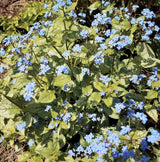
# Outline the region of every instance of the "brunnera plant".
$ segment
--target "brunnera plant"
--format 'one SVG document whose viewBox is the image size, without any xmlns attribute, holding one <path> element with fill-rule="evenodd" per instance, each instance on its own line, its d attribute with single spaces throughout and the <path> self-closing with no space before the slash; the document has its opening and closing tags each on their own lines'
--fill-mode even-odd
<svg viewBox="0 0 160 162">
<path fill-rule="evenodd" d="M 160 76 L 158 68 L 160 63 L 159 54 L 154 52 L 151 45 L 153 39 L 158 42 L 160 40 L 159 27 L 151 20 L 156 16 L 154 12 L 147 9 L 143 9 L 140 16 L 136 14 L 137 5 L 132 5 L 132 16 L 127 8 L 115 8 L 113 3 L 106 1 L 97 1 L 88 7 L 88 15 L 85 13 L 75 13 L 75 9 L 77 2 L 57 0 L 50 3 L 44 4 L 45 12 L 43 21 L 34 23 L 27 34 L 14 36 L 4 37 L 0 50 L 1 57 L 0 74 L 0 119 L 1 141 L 6 140 L 10 146 L 16 145 L 17 149 L 23 143 L 27 143 L 28 147 L 18 161 L 84 161 L 145 161 L 158 161 L 160 154 L 159 149 L 160 135 L 159 131 L 160 109 Z M 90 17 L 90 22 L 86 22 L 86 17 Z"/>
</svg>

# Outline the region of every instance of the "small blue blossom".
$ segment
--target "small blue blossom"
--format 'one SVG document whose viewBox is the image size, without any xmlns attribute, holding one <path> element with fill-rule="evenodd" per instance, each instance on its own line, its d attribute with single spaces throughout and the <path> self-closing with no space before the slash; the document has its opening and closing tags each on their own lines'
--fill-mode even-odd
<svg viewBox="0 0 160 162">
<path fill-rule="evenodd" d="M 132 83 L 139 85 L 140 83 L 138 81 L 138 76 L 136 75 L 134 76 L 129 80 L 133 82 Z"/>
<path fill-rule="evenodd" d="M 22 122 L 24 123 L 20 123 L 17 127 L 18 132 L 19 131 L 24 130 L 26 126 L 26 122 Z"/>
<path fill-rule="evenodd" d="M 123 103 L 116 103 L 115 106 L 115 108 L 119 114 L 121 111 L 121 110 L 125 109 L 126 105 Z"/>
<path fill-rule="evenodd" d="M 81 146 L 78 146 L 77 150 L 76 148 L 77 154 L 80 154 L 80 152 L 84 152 L 84 150 L 83 146 L 79 145 Z"/>
<path fill-rule="evenodd" d="M 71 88 L 70 87 L 69 85 L 68 87 L 68 84 L 64 84 L 63 88 L 65 92 L 66 91 Z"/>
<path fill-rule="evenodd" d="M 130 126 L 128 125 L 126 126 L 121 126 L 122 129 L 121 130 L 119 134 L 121 135 L 125 135 L 125 134 L 130 132 L 131 130 Z"/>
<path fill-rule="evenodd" d="M 87 143 L 89 143 L 93 140 L 91 139 L 94 138 L 94 135 L 91 133 L 88 135 L 87 135 L 84 137 Z"/>
<path fill-rule="evenodd" d="M 138 8 L 140 7 L 137 5 L 133 5 L 132 7 L 133 11 L 136 11 L 137 7 Z"/>
<path fill-rule="evenodd" d="M 150 128 L 151 135 L 148 136 L 147 139 L 148 137 L 148 142 L 151 142 L 153 145 L 156 141 L 160 140 L 160 134 L 157 130 L 151 129 Z"/>
<path fill-rule="evenodd" d="M 120 19 L 120 17 L 119 16 L 115 16 L 115 19 L 119 21 Z"/>
<path fill-rule="evenodd" d="M 100 45 L 102 49 L 102 50 L 106 50 L 107 48 L 106 44 L 104 43 L 100 44 Z"/>
<path fill-rule="evenodd" d="M 31 97 L 33 96 L 34 86 L 35 88 L 36 84 L 35 82 L 30 82 L 32 83 L 28 83 L 25 88 L 27 92 L 26 93 L 25 92 L 23 96 L 25 99 L 25 101 L 31 101 Z"/>
<path fill-rule="evenodd" d="M 70 51 L 69 50 L 65 52 L 61 55 L 64 57 L 69 57 L 70 55 Z"/>
<path fill-rule="evenodd" d="M 148 148 L 148 147 L 146 139 L 147 138 L 143 138 L 141 142 L 141 147 L 139 147 L 143 150 L 149 149 Z"/>
<path fill-rule="evenodd" d="M 83 46 L 81 46 L 78 44 L 77 44 L 72 48 L 73 52 L 80 52 Z"/>
<path fill-rule="evenodd" d="M 147 18 L 145 19 L 151 19 L 156 17 L 155 13 L 153 11 L 149 11 L 151 10 L 147 8 L 145 9 L 143 9 L 141 13 L 143 15 Z"/>
<path fill-rule="evenodd" d="M 47 105 L 45 111 L 48 112 L 51 108 L 51 106 L 49 105 Z"/>
<path fill-rule="evenodd" d="M 75 156 L 75 152 L 74 154 L 72 150 L 70 150 L 68 151 L 69 155 L 70 156 L 72 157 Z"/>
<path fill-rule="evenodd" d="M 143 113 L 138 112 L 134 114 L 135 117 L 140 119 L 144 125 L 146 123 L 148 119 L 147 120 L 147 115 L 146 115 Z"/>
<path fill-rule="evenodd" d="M 28 144 L 31 148 L 35 142 L 35 140 L 31 139 L 28 141 Z"/>
<path fill-rule="evenodd" d="M 71 117 L 71 114 L 69 113 L 65 113 L 65 114 L 62 119 L 63 119 L 64 122 L 69 122 Z"/>
<path fill-rule="evenodd" d="M 109 136 L 107 138 L 110 144 L 111 143 L 112 144 L 113 143 L 117 146 L 119 146 L 120 142 L 119 137 L 118 139 L 118 134 L 116 133 L 111 132 L 113 131 L 108 131 Z"/>
<path fill-rule="evenodd" d="M 0 143 L 4 140 L 4 136 L 3 135 L 0 139 Z"/>
<path fill-rule="evenodd" d="M 110 80 L 112 79 L 107 76 L 102 75 L 99 79 L 103 82 L 101 83 L 107 84 L 105 83 L 112 81 Z"/>
<path fill-rule="evenodd" d="M 1 46 L 0 53 L 2 56 L 5 55 L 5 51 Z"/>
<path fill-rule="evenodd" d="M 100 94 L 101 96 L 105 96 L 105 92 L 103 91 L 101 91 Z"/>
<path fill-rule="evenodd" d="M 149 158 L 144 155 L 143 155 L 141 159 L 142 162 L 148 162 Z"/>
<path fill-rule="evenodd" d="M 96 36 L 95 39 L 95 43 L 102 43 L 105 39 L 105 38 L 98 36 Z"/>
<path fill-rule="evenodd" d="M 95 64 L 99 64 L 98 65 L 102 64 L 102 60 L 104 56 L 100 50 L 94 57 L 94 60 Z"/>
<path fill-rule="evenodd" d="M 58 66 L 56 72 L 57 76 L 63 74 L 61 73 L 68 74 L 69 73 L 68 69 L 69 68 L 62 65 L 60 66 Z"/>
<path fill-rule="evenodd" d="M 144 104 L 145 103 L 141 102 L 137 105 L 136 109 L 143 110 Z"/>
<path fill-rule="evenodd" d="M 88 74 L 89 76 L 90 72 L 88 68 L 84 68 L 81 70 L 81 74 L 84 76 L 86 74 Z"/>
</svg>

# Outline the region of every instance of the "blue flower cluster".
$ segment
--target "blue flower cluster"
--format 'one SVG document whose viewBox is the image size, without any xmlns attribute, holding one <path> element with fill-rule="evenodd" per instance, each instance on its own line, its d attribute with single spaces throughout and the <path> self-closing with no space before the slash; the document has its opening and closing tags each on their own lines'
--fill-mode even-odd
<svg viewBox="0 0 160 162">
<path fill-rule="evenodd" d="M 95 64 L 98 64 L 99 65 L 103 63 L 103 59 L 104 55 L 103 56 L 102 51 L 100 51 L 94 56 L 94 60 Z"/>
<path fill-rule="evenodd" d="M 160 134 L 157 130 L 151 129 L 150 128 L 151 135 L 149 135 L 147 141 L 152 143 L 153 144 L 157 141 L 159 141 L 160 139 Z"/>
<path fill-rule="evenodd" d="M 96 121 L 101 121 L 101 118 L 96 116 L 98 115 L 94 113 L 92 114 L 88 114 L 88 118 L 95 122 Z"/>
<path fill-rule="evenodd" d="M 110 40 L 108 44 L 109 44 L 111 48 L 115 47 L 119 50 L 125 47 L 126 46 L 131 44 L 132 42 L 132 40 L 128 37 L 130 36 L 124 35 L 121 36 L 117 35 L 111 40 Z"/>
<path fill-rule="evenodd" d="M 57 76 L 61 75 L 62 73 L 67 74 L 69 73 L 68 68 L 68 67 L 61 65 L 62 66 L 58 66 L 56 72 Z"/>
<path fill-rule="evenodd" d="M 23 96 L 26 102 L 27 101 L 31 101 L 31 99 L 33 95 L 34 88 L 36 85 L 36 83 L 34 82 L 30 82 L 32 83 L 28 83 L 25 88 L 27 92 L 25 92 Z"/>
<path fill-rule="evenodd" d="M 28 73 L 28 70 L 27 70 L 30 65 L 31 67 L 32 63 L 31 61 L 28 61 L 32 58 L 30 54 L 25 54 L 25 56 L 24 57 L 20 56 L 19 59 L 19 60 L 16 64 L 18 67 L 17 71 L 18 69 L 18 71 Z"/>
<path fill-rule="evenodd" d="M 43 57 L 42 59 L 41 57 L 40 64 L 40 70 L 41 70 L 39 74 L 40 75 L 44 75 L 48 70 L 49 72 L 50 68 L 48 64 L 48 60 L 47 59 Z"/>
<path fill-rule="evenodd" d="M 81 71 L 81 73 L 83 76 L 87 74 L 88 74 L 89 76 L 90 72 L 88 68 L 83 68 Z"/>
</svg>

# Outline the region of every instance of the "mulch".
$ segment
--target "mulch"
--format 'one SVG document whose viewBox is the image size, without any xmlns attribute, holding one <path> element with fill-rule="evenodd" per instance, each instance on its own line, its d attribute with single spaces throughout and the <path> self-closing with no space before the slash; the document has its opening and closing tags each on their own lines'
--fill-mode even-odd
<svg viewBox="0 0 160 162">
<path fill-rule="evenodd" d="M 11 18 L 17 15 L 23 7 L 24 3 L 30 1 L 41 1 L 39 0 L 0 0 L 0 17 L 3 16 L 9 16 L 7 17 Z"/>
</svg>

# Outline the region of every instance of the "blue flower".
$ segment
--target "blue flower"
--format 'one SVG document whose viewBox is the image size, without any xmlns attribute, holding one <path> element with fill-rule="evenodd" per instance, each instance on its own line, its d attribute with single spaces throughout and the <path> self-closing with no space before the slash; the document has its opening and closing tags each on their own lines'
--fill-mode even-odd
<svg viewBox="0 0 160 162">
<path fill-rule="evenodd" d="M 118 139 L 118 134 L 116 133 L 111 132 L 113 131 L 108 131 L 109 136 L 107 138 L 110 144 L 111 143 L 112 144 L 113 143 L 117 146 L 119 146 L 120 142 L 119 137 Z"/>
<path fill-rule="evenodd" d="M 67 0 L 67 5 L 71 5 L 72 3 L 72 1 L 71 0 Z"/>
<path fill-rule="evenodd" d="M 143 9 L 141 13 L 143 15 L 147 18 L 145 19 L 151 19 L 156 17 L 155 13 L 152 11 L 151 11 L 147 8 L 145 9 Z"/>
<path fill-rule="evenodd" d="M 47 105 L 45 111 L 48 112 L 51 108 L 51 106 L 49 105 Z"/>
<path fill-rule="evenodd" d="M 69 122 L 71 117 L 71 114 L 70 113 L 66 113 L 63 117 L 64 118 L 62 118 L 64 122 Z"/>
<path fill-rule="evenodd" d="M 95 63 L 100 65 L 101 63 L 102 65 L 102 60 L 104 56 L 100 50 L 94 57 L 94 61 Z"/>
<path fill-rule="evenodd" d="M 72 48 L 73 52 L 80 52 L 83 46 L 81 46 L 78 44 L 77 44 Z"/>
<path fill-rule="evenodd" d="M 131 129 L 129 125 L 125 126 L 121 126 L 122 129 L 121 130 L 119 134 L 121 135 L 125 135 L 127 133 L 131 131 Z"/>
<path fill-rule="evenodd" d="M 84 152 L 84 150 L 83 146 L 79 145 L 81 146 L 78 146 L 77 150 L 76 148 L 77 154 L 80 154 L 80 152 Z"/>
<path fill-rule="evenodd" d="M 138 8 L 140 7 L 137 5 L 133 5 L 132 8 L 134 11 Z"/>
<path fill-rule="evenodd" d="M 35 141 L 32 139 L 31 138 L 28 142 L 28 144 L 31 148 L 32 147 Z"/>
<path fill-rule="evenodd" d="M 147 139 L 148 137 L 148 142 L 151 142 L 153 145 L 156 141 L 160 140 L 160 134 L 157 130 L 151 129 L 150 128 L 151 135 L 148 136 Z"/>
<path fill-rule="evenodd" d="M 61 55 L 64 57 L 69 57 L 70 55 L 70 51 L 69 50 L 65 52 Z"/>
<path fill-rule="evenodd" d="M 0 53 L 1 55 L 5 55 L 5 51 L 1 46 Z"/>
<path fill-rule="evenodd" d="M 148 162 L 149 158 L 144 155 L 143 155 L 141 159 L 142 162 Z"/>
<path fill-rule="evenodd" d="M 134 150 L 128 150 L 127 146 L 123 146 L 122 151 L 124 151 L 120 154 L 123 158 L 124 159 L 133 158 L 135 155 L 133 151 Z"/>
<path fill-rule="evenodd" d="M 56 72 L 57 76 L 62 74 L 62 71 L 64 74 L 68 74 L 69 73 L 68 69 L 69 68 L 62 65 L 60 66 L 58 66 Z"/>
<path fill-rule="evenodd" d="M 143 113 L 138 112 L 134 114 L 135 117 L 140 119 L 141 120 L 144 125 L 147 121 L 148 120 L 146 115 Z"/>
<path fill-rule="evenodd" d="M 25 88 L 27 92 L 26 93 L 25 92 L 23 96 L 25 99 L 25 101 L 31 101 L 31 97 L 33 96 L 34 86 L 35 88 L 36 84 L 35 82 L 30 82 L 32 83 L 28 83 Z"/>
<path fill-rule="evenodd" d="M 20 123 L 17 127 L 18 132 L 19 131 L 24 130 L 26 126 L 26 122 L 22 122 L 24 123 Z"/>
<path fill-rule="evenodd" d="M 147 143 L 146 138 L 143 138 L 141 141 L 141 147 L 139 147 L 143 150 L 149 149 L 148 148 L 148 147 Z"/>
<path fill-rule="evenodd" d="M 4 136 L 3 135 L 0 139 L 0 143 L 4 140 Z"/>
<path fill-rule="evenodd" d="M 103 92 L 102 90 L 100 93 L 101 96 L 104 96 L 105 94 L 104 90 Z"/>
<path fill-rule="evenodd" d="M 68 87 L 68 84 L 64 84 L 63 88 L 65 92 L 66 91 L 71 88 L 70 87 L 69 85 Z"/>
<path fill-rule="evenodd" d="M 88 135 L 87 135 L 84 137 L 88 144 L 89 143 L 93 140 L 91 139 L 94 138 L 94 135 L 91 133 Z"/>
<path fill-rule="evenodd" d="M 102 75 L 100 78 L 100 80 L 103 82 L 101 83 L 107 84 L 105 83 L 112 81 L 110 80 L 112 79 L 107 76 Z"/>
<path fill-rule="evenodd" d="M 88 31 L 83 29 L 80 33 L 80 36 L 84 37 L 82 38 L 84 39 L 88 37 L 87 35 L 89 32 Z"/>
<path fill-rule="evenodd" d="M 136 76 L 134 76 L 129 80 L 133 82 L 132 83 L 139 85 L 140 83 L 138 81 L 138 76 L 134 75 Z"/>
<path fill-rule="evenodd" d="M 44 8 L 46 9 L 47 8 L 47 4 L 44 4 Z"/>
<path fill-rule="evenodd" d="M 89 76 L 90 72 L 88 68 L 84 68 L 81 70 L 81 74 L 84 76 L 86 74 L 88 74 Z"/>
<path fill-rule="evenodd" d="M 102 43 L 105 39 L 105 38 L 98 36 L 96 36 L 95 39 L 95 43 Z"/>
<path fill-rule="evenodd" d="M 119 21 L 120 19 L 120 17 L 119 16 L 115 16 L 115 19 Z"/>
<path fill-rule="evenodd" d="M 70 150 L 68 151 L 69 155 L 70 156 L 72 157 L 75 156 L 75 152 L 74 154 L 72 150 Z"/>
<path fill-rule="evenodd" d="M 48 129 L 52 129 L 53 127 L 53 123 L 50 123 L 48 127 L 50 128 Z"/>
<path fill-rule="evenodd" d="M 144 104 L 145 103 L 141 102 L 137 105 L 136 109 L 143 110 Z"/>
<path fill-rule="evenodd" d="M 115 106 L 115 108 L 119 114 L 121 111 L 122 110 L 127 106 L 123 103 L 116 103 Z"/>
</svg>

